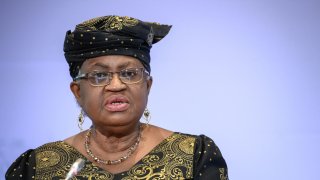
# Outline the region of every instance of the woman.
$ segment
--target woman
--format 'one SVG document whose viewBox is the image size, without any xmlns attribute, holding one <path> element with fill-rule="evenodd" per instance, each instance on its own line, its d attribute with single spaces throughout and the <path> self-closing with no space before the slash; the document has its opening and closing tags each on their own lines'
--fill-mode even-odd
<svg viewBox="0 0 320 180">
<path fill-rule="evenodd" d="M 76 26 L 75 30 L 67 32 L 64 45 L 65 56 L 70 68 L 70 74 L 73 79 L 70 88 L 82 110 L 79 116 L 79 127 L 81 128 L 85 114 L 92 122 L 91 128 L 64 140 L 45 144 L 35 149 L 29 150 L 24 153 L 11 165 L 6 174 L 6 179 L 71 179 L 121 179 L 125 180 L 134 179 L 216 179 L 223 180 L 228 179 L 226 164 L 218 148 L 211 139 L 203 135 L 197 136 L 174 132 L 148 124 L 150 113 L 147 108 L 148 95 L 152 84 L 152 78 L 150 74 L 150 50 L 153 44 L 159 41 L 168 34 L 171 26 L 145 22 L 130 17 L 110 16 L 105 16 L 86 21 Z M 147 120 L 146 124 L 139 122 L 142 116 Z"/>
</svg>

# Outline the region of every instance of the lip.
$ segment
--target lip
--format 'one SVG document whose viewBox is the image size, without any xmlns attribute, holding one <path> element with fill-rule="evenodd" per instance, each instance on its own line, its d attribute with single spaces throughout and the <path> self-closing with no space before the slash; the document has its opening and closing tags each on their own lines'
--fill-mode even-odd
<svg viewBox="0 0 320 180">
<path fill-rule="evenodd" d="M 129 101 L 127 97 L 120 95 L 111 95 L 113 96 L 109 96 L 105 101 L 104 105 L 105 109 L 111 112 L 120 112 L 124 111 L 128 109 L 130 104 L 129 105 Z"/>
</svg>

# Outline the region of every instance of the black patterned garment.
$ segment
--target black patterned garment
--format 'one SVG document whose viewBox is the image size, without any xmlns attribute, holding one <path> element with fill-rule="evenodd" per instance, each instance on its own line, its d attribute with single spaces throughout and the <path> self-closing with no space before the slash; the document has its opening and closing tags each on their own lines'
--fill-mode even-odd
<svg viewBox="0 0 320 180">
<path fill-rule="evenodd" d="M 204 135 L 196 136 L 179 133 L 174 133 L 164 140 L 149 153 L 138 162 L 128 171 L 116 174 L 110 173 L 98 167 L 88 160 L 74 148 L 62 141 L 55 142 L 46 144 L 33 150 L 29 150 L 22 154 L 11 166 L 8 170 L 5 176 L 7 180 L 16 180 L 20 179 L 27 180 L 31 179 L 40 180 L 58 180 L 65 179 L 66 175 L 73 163 L 79 158 L 86 159 L 84 168 L 72 179 L 87 180 L 160 180 L 181 179 L 228 180 L 227 169 L 226 163 L 221 154 L 218 148 L 212 140 Z"/>
</svg>

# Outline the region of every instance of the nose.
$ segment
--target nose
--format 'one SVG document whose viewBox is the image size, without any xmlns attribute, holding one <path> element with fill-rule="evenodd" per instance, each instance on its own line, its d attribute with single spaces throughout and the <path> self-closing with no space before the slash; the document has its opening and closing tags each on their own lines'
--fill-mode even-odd
<svg viewBox="0 0 320 180">
<path fill-rule="evenodd" d="M 105 86 L 105 89 L 109 91 L 120 91 L 125 89 L 126 87 L 125 83 L 123 83 L 119 77 L 119 74 L 118 73 L 114 73 L 113 72 L 112 77 L 109 84 Z"/>
</svg>

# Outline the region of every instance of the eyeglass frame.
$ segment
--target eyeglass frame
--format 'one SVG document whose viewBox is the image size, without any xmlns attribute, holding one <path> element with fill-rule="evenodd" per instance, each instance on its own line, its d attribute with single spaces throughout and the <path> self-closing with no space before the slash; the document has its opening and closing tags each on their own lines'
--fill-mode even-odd
<svg viewBox="0 0 320 180">
<path fill-rule="evenodd" d="M 150 79 L 150 74 L 145 68 L 141 67 L 137 68 L 129 68 L 123 69 L 119 71 L 115 72 L 111 71 L 102 71 L 94 70 L 90 72 L 85 73 L 81 73 L 79 70 L 79 74 L 74 78 L 73 77 L 73 81 L 77 81 L 83 79 L 85 79 L 89 81 L 90 85 L 94 86 L 95 87 L 99 87 L 106 86 L 110 84 L 114 76 L 114 74 L 118 74 L 118 77 L 120 81 L 124 84 L 130 84 L 128 85 L 135 84 L 141 82 L 141 80 L 146 76 L 144 76 L 146 73 L 148 79 Z M 119 74 L 124 71 L 129 70 L 131 69 L 140 70 L 142 74 L 141 79 L 138 80 L 138 81 L 131 83 L 123 82 L 123 81 Z M 96 72 L 100 73 L 103 72 L 107 74 L 111 74 L 110 78 L 111 77 L 108 82 L 109 83 L 99 85 L 93 84 L 89 79 L 89 74 L 95 73 Z"/>
</svg>

